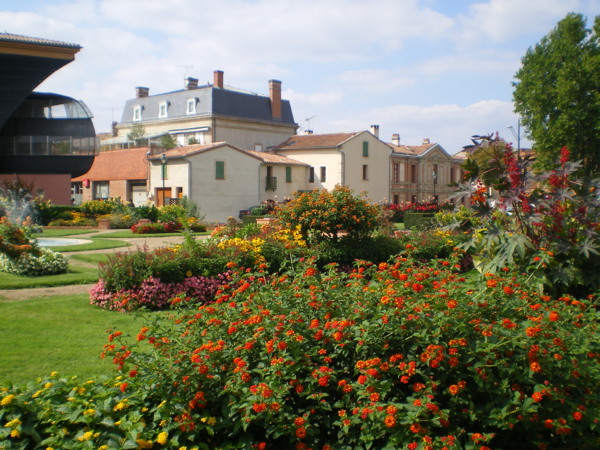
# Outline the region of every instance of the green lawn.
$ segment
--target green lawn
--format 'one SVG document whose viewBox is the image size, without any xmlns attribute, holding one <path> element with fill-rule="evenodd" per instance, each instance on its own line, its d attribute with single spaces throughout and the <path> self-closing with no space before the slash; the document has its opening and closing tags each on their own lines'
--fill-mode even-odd
<svg viewBox="0 0 600 450">
<path fill-rule="evenodd" d="M 84 228 L 86 229 L 78 228 L 63 228 L 53 229 L 43 228 L 43 231 L 40 233 L 34 233 L 34 237 L 58 237 L 92 233 L 99 231 L 95 228 Z"/>
<path fill-rule="evenodd" d="M 112 239 L 98 238 L 85 238 L 90 240 L 93 242 L 78 245 L 60 246 L 50 247 L 52 250 L 60 252 L 74 252 L 116 248 L 130 246 L 130 244 L 126 242 L 121 241 Z"/>
<path fill-rule="evenodd" d="M 130 335 L 133 340 L 145 321 L 144 317 L 153 313 L 132 313 L 128 314 L 106 311 L 90 305 L 88 295 L 61 296 L 0 303 L 0 384 L 9 381 L 21 384 L 56 371 L 65 376 L 93 377 L 110 374 L 114 368 L 110 361 L 99 358 L 103 346 L 107 341 L 107 330 L 114 328 Z"/>
</svg>

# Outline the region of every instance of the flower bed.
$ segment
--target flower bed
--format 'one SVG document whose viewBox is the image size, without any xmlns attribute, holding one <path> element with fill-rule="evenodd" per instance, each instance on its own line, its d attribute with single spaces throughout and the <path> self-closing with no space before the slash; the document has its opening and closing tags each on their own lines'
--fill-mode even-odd
<svg viewBox="0 0 600 450">
<path fill-rule="evenodd" d="M 196 446 L 200 448 L 364 448 L 367 443 L 373 448 L 598 448 L 600 437 L 597 425 L 600 409 L 594 389 L 600 382 L 598 312 L 592 299 L 552 298 L 528 291 L 526 279 L 518 274 L 489 275 L 483 284 L 465 279 L 445 260 L 419 267 L 401 257 L 392 264 L 361 264 L 350 274 L 339 273 L 333 265 L 321 273 L 308 261 L 296 265 L 294 271 L 269 277 L 264 273 L 239 273 L 219 292 L 216 303 L 189 308 L 182 296 L 173 300 L 184 307 L 167 322 L 157 317 L 139 332 L 134 345 L 117 331 L 111 332 L 105 351 L 121 371 L 121 376 L 104 382 L 80 382 L 52 377 L 26 388 L 6 387 L 0 395 L 3 421 L 0 437 L 22 448 L 39 442 L 43 447 L 137 448 Z"/>
</svg>

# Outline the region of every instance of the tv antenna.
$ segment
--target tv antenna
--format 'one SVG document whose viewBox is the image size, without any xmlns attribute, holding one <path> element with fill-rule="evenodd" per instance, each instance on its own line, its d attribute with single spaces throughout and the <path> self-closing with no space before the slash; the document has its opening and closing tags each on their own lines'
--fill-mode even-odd
<svg viewBox="0 0 600 450">
<path fill-rule="evenodd" d="M 194 67 L 193 65 L 185 65 L 181 66 L 177 66 L 185 69 L 185 74 L 184 79 L 187 79 L 188 77 L 188 70 Z"/>
<path fill-rule="evenodd" d="M 314 115 L 310 117 L 305 119 L 305 120 L 307 123 L 307 130 L 312 131 L 311 126 L 311 120 L 315 118 L 317 116 L 315 115 Z"/>
</svg>

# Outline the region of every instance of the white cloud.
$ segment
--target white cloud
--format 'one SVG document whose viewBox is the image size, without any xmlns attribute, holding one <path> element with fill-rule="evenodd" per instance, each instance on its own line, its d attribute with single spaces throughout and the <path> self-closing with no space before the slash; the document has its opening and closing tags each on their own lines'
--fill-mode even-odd
<svg viewBox="0 0 600 450">
<path fill-rule="evenodd" d="M 455 104 L 442 104 L 426 106 L 410 105 L 397 105 L 380 108 L 375 107 L 362 115 L 337 119 L 328 124 L 332 129 L 327 131 L 341 130 L 345 131 L 354 130 L 367 130 L 371 124 L 380 124 L 380 138 L 385 141 L 390 142 L 392 134 L 398 133 L 401 138 L 401 142 L 408 145 L 419 145 L 424 138 L 428 138 L 433 142 L 439 143 L 448 153 L 453 154 L 461 150 L 463 146 L 469 144 L 471 136 L 477 134 L 485 134 L 498 132 L 507 139 L 511 137 L 510 131 L 506 129 L 507 125 L 516 122 L 512 103 L 498 100 L 487 100 L 478 102 L 462 107 Z M 526 146 L 525 139 L 522 146 Z"/>
</svg>

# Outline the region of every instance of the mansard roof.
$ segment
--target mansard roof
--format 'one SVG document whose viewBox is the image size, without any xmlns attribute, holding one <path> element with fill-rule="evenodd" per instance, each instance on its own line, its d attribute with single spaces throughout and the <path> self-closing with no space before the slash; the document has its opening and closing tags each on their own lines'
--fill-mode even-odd
<svg viewBox="0 0 600 450">
<path fill-rule="evenodd" d="M 289 100 L 281 100 L 281 119 L 274 119 L 272 114 L 270 97 L 223 88 L 216 87 L 212 85 L 206 85 L 195 88 L 184 89 L 145 97 L 131 99 L 126 102 L 120 123 L 127 124 L 133 123 L 133 111 L 136 106 L 142 107 L 141 118 L 142 123 L 150 120 L 155 121 L 191 118 L 198 118 L 216 116 L 230 117 L 258 121 L 270 122 L 295 126 L 294 118 Z M 167 118 L 159 118 L 159 108 L 162 103 L 167 103 Z M 195 114 L 187 114 L 187 108 L 188 100 L 195 100 Z"/>
</svg>

